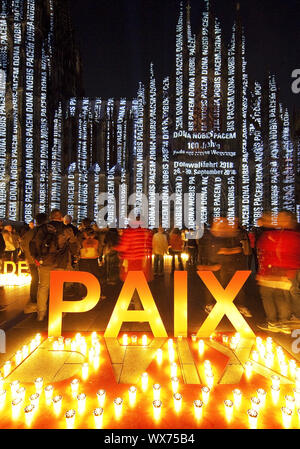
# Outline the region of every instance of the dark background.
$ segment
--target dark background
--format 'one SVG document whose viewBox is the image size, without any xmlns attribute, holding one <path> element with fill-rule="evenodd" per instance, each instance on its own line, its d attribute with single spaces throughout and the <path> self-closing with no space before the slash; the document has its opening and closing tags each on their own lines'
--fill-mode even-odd
<svg viewBox="0 0 300 449">
<path fill-rule="evenodd" d="M 75 32 L 75 36 L 80 48 L 82 57 L 85 94 L 90 97 L 115 98 L 135 98 L 139 81 L 145 82 L 148 78 L 150 61 L 153 61 L 157 78 L 161 79 L 172 71 L 175 59 L 175 30 L 179 12 L 180 0 L 71 0 L 71 11 Z M 293 94 L 291 90 L 292 79 L 291 74 L 294 69 L 300 69 L 300 0 L 240 0 L 241 15 L 245 30 L 248 70 L 250 77 L 262 82 L 269 71 L 277 75 L 277 84 L 281 91 L 281 100 L 291 110 L 300 108 L 300 94 Z M 226 43 L 230 41 L 231 31 L 235 16 L 236 0 L 210 0 L 211 9 L 220 20 Z M 204 8 L 204 0 L 190 0 L 191 10 L 192 31 L 196 33 L 201 27 L 201 13 Z"/>
</svg>

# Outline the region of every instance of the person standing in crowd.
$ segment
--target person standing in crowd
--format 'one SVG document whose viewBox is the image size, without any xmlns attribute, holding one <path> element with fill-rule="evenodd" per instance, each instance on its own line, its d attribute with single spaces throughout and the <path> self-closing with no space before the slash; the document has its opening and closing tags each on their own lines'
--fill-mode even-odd
<svg viewBox="0 0 300 449">
<path fill-rule="evenodd" d="M 188 263 L 190 267 L 194 267 L 197 263 L 198 257 L 198 246 L 196 237 L 196 233 L 197 232 L 192 229 L 190 229 L 188 233 L 186 235 L 187 238 L 186 247 L 189 257 L 189 259 Z"/>
<path fill-rule="evenodd" d="M 164 272 L 164 255 L 167 254 L 168 250 L 168 241 L 166 236 L 162 227 L 159 227 L 156 233 L 154 233 L 152 240 L 152 252 L 154 256 L 154 275 L 157 276 L 163 276 Z"/>
<path fill-rule="evenodd" d="M 184 246 L 184 241 L 182 238 L 182 234 L 179 229 L 175 228 L 171 231 L 169 238 L 169 251 L 172 256 L 172 272 L 176 271 L 175 270 L 175 258 L 177 257 L 178 262 L 180 270 L 184 270 L 183 264 L 181 256 Z"/>
<path fill-rule="evenodd" d="M 39 275 L 39 280 L 37 296 L 37 321 L 43 321 L 46 315 L 50 283 L 50 271 L 62 271 L 68 269 L 71 265 L 71 255 L 76 256 L 79 252 L 79 247 L 78 242 L 71 228 L 64 225 L 61 210 L 55 209 L 50 213 L 50 222 L 40 226 L 32 240 L 33 244 L 30 246 L 33 250 L 32 255 L 38 265 Z"/>
<path fill-rule="evenodd" d="M 37 312 L 37 298 L 38 282 L 39 278 L 38 273 L 38 268 L 36 264 L 35 260 L 31 254 L 30 247 L 31 242 L 39 226 L 40 226 L 48 221 L 48 217 L 45 213 L 41 213 L 36 216 L 36 227 L 30 228 L 24 233 L 20 239 L 20 247 L 24 254 L 25 259 L 28 265 L 31 277 L 30 292 L 30 301 L 26 305 L 24 309 L 24 313 L 27 314 Z"/>
<path fill-rule="evenodd" d="M 72 229 L 75 236 L 77 235 L 79 231 L 77 227 L 76 226 L 72 224 L 72 219 L 73 219 L 71 215 L 65 215 L 63 218 L 63 222 L 65 225 L 66 226 L 71 228 Z"/>
<path fill-rule="evenodd" d="M 238 229 L 238 225 L 236 220 L 229 222 L 226 217 L 219 217 L 213 219 L 210 229 L 205 231 L 204 235 L 199 242 L 199 260 L 201 264 L 197 267 L 200 271 L 204 270 L 213 271 L 223 288 L 225 289 L 237 270 L 248 270 L 248 262 L 247 257 L 243 252 L 243 233 Z M 243 287 L 237 296 L 235 303 L 240 313 L 247 317 L 253 316 L 245 304 L 245 293 Z M 205 312 L 209 314 L 214 306 L 213 298 L 208 289 L 206 289 L 205 304 Z"/>
<path fill-rule="evenodd" d="M 99 241 L 96 237 L 95 231 L 91 228 L 87 228 L 83 233 L 83 239 L 81 243 L 79 265 L 79 271 L 84 271 L 88 272 L 92 274 L 99 280 L 99 266 L 98 262 L 100 254 L 100 248 Z"/>
<path fill-rule="evenodd" d="M 295 215 L 287 211 L 283 211 L 272 217 L 272 223 L 268 223 L 269 229 L 262 232 L 257 242 L 257 252 L 259 269 L 256 277 L 264 310 L 266 317 L 266 322 L 258 325 L 259 328 L 275 332 L 291 333 L 291 328 L 285 324 L 291 319 L 292 313 L 291 299 L 290 292 L 293 281 L 300 267 L 300 234 L 297 228 L 297 221 Z"/>
<path fill-rule="evenodd" d="M 19 239 L 18 235 L 11 225 L 5 225 L 3 231 L 1 232 L 5 242 L 4 259 L 5 260 L 9 261 L 8 260 L 12 261 L 15 263 L 19 262 L 18 261 L 19 245 Z"/>
</svg>

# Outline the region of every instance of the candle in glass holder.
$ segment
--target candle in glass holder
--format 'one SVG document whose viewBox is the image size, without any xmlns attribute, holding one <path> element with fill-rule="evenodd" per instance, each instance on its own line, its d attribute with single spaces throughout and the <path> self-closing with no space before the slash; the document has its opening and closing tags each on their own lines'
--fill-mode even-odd
<svg viewBox="0 0 300 449">
<path fill-rule="evenodd" d="M 258 412 L 256 410 L 252 409 L 248 409 L 247 411 L 249 423 L 249 425 L 251 429 L 255 429 L 257 428 Z"/>
<path fill-rule="evenodd" d="M 77 342 L 78 341 L 75 340 L 71 341 L 71 351 L 75 351 L 73 352 L 77 351 Z"/>
<path fill-rule="evenodd" d="M 124 334 L 122 340 L 123 345 L 126 346 L 128 345 L 128 335 L 126 334 Z"/>
<path fill-rule="evenodd" d="M 196 334 L 192 334 L 191 337 L 192 341 L 194 342 L 198 341 L 197 340 Z"/>
<path fill-rule="evenodd" d="M 35 339 L 33 339 L 32 341 L 31 339 L 30 346 L 30 352 L 33 352 L 37 346 L 37 343 Z"/>
<path fill-rule="evenodd" d="M 168 352 L 169 358 L 170 363 L 173 363 L 175 359 L 175 352 L 173 348 L 172 349 L 170 348 Z"/>
<path fill-rule="evenodd" d="M 35 409 L 35 406 L 33 404 L 29 404 L 24 408 L 25 420 L 27 426 L 29 426 L 31 424 L 33 417 Z"/>
<path fill-rule="evenodd" d="M 182 401 L 182 395 L 179 393 L 174 393 L 173 396 L 175 409 L 177 412 L 181 409 Z"/>
<path fill-rule="evenodd" d="M 2 408 L 4 406 L 6 398 L 6 390 L 1 390 L 0 393 L 0 408 Z"/>
<path fill-rule="evenodd" d="M 274 362 L 274 356 L 273 352 L 267 351 L 264 358 L 265 360 L 265 365 L 269 368 L 271 368 L 273 366 Z"/>
<path fill-rule="evenodd" d="M 91 347 L 90 349 L 89 347 L 88 355 L 89 361 L 92 362 L 93 362 L 96 354 L 95 355 L 95 351 L 93 347 Z"/>
<path fill-rule="evenodd" d="M 162 362 L 162 358 L 163 354 L 161 349 L 157 349 L 156 354 L 156 358 L 158 363 L 161 364 Z"/>
<path fill-rule="evenodd" d="M 101 351 L 101 345 L 99 341 L 95 341 L 93 344 L 93 349 L 94 347 L 95 354 L 99 356 Z"/>
<path fill-rule="evenodd" d="M 56 395 L 52 400 L 55 413 L 58 414 L 59 414 L 61 410 L 62 400 L 62 396 L 60 395 Z"/>
<path fill-rule="evenodd" d="M 295 376 L 296 368 L 296 361 L 294 359 L 290 359 L 289 362 L 289 369 L 291 376 L 295 377 L 293 376 Z"/>
<path fill-rule="evenodd" d="M 66 348 L 69 348 L 67 349 L 71 348 L 71 342 L 72 342 L 71 338 L 66 338 L 65 340 L 65 344 Z"/>
<path fill-rule="evenodd" d="M 168 347 L 169 351 L 170 349 L 173 350 L 173 339 L 168 339 Z"/>
<path fill-rule="evenodd" d="M 132 335 L 131 338 L 131 343 L 133 344 L 137 344 L 138 338 L 137 340 L 137 335 Z"/>
<path fill-rule="evenodd" d="M 214 374 L 211 372 L 207 372 L 205 376 L 206 376 L 206 382 L 209 388 L 211 389 L 213 388 L 214 380 Z"/>
<path fill-rule="evenodd" d="M 281 409 L 282 415 L 282 419 L 283 425 L 285 428 L 289 428 L 291 424 L 292 414 L 292 410 L 286 407 L 282 407 Z"/>
<path fill-rule="evenodd" d="M 245 369 L 246 377 L 251 377 L 253 365 L 251 361 L 249 359 L 245 364 Z"/>
<path fill-rule="evenodd" d="M 71 381 L 71 389 L 73 396 L 76 394 L 77 394 L 79 386 L 79 379 L 76 378 Z"/>
<path fill-rule="evenodd" d="M 174 361 L 171 365 L 171 378 L 174 377 L 178 376 L 177 375 L 177 365 Z"/>
<path fill-rule="evenodd" d="M 153 398 L 154 400 L 158 399 L 159 401 L 160 397 L 161 388 L 160 384 L 157 383 L 153 385 Z"/>
<path fill-rule="evenodd" d="M 43 378 L 41 377 L 39 377 L 35 379 L 35 384 L 36 392 L 40 393 L 42 391 L 43 383 Z"/>
<path fill-rule="evenodd" d="M 38 346 L 41 342 L 41 338 L 42 338 L 40 333 L 37 333 L 35 337 L 35 339 Z"/>
<path fill-rule="evenodd" d="M 85 393 L 81 393 L 77 395 L 78 407 L 78 411 L 81 415 L 84 412 L 86 403 L 86 397 Z"/>
<path fill-rule="evenodd" d="M 280 392 L 280 387 L 276 385 L 272 385 L 271 388 L 271 392 L 273 403 L 276 405 L 278 403 Z"/>
<path fill-rule="evenodd" d="M 193 403 L 194 407 L 194 411 L 196 419 L 200 419 L 202 417 L 203 403 L 201 400 L 195 400 Z"/>
<path fill-rule="evenodd" d="M 295 407 L 295 402 L 296 402 L 294 397 L 290 395 L 286 395 L 285 397 L 286 405 L 287 408 L 293 411 Z"/>
<path fill-rule="evenodd" d="M 22 402 L 23 402 L 21 398 L 14 398 L 12 402 L 12 413 L 13 419 L 15 419 L 19 416 L 21 408 L 21 406 Z"/>
<path fill-rule="evenodd" d="M 122 406 L 123 402 L 122 398 L 118 397 L 119 398 L 114 399 L 114 407 L 116 416 L 119 417 L 121 414 L 122 410 Z"/>
<path fill-rule="evenodd" d="M 239 408 L 240 407 L 242 398 L 242 394 L 241 390 L 237 389 L 235 389 L 233 390 L 234 404 L 236 408 Z"/>
<path fill-rule="evenodd" d="M 87 379 L 89 370 L 89 366 L 87 362 L 86 362 L 82 364 L 82 377 L 83 379 Z"/>
<path fill-rule="evenodd" d="M 161 414 L 162 402 L 159 400 L 154 400 L 152 404 L 153 404 L 153 408 L 154 418 L 155 420 L 159 419 Z"/>
<path fill-rule="evenodd" d="M 9 372 L 10 374 L 11 368 L 11 363 L 10 361 L 6 361 L 3 368 L 4 377 L 8 376 Z"/>
<path fill-rule="evenodd" d="M 95 425 L 98 429 L 102 428 L 103 420 L 103 415 L 104 411 L 103 408 L 99 408 L 101 407 L 94 409 L 93 413 Z"/>
<path fill-rule="evenodd" d="M 132 406 L 135 403 L 136 399 L 137 388 L 135 386 L 131 386 L 128 391 L 129 395 L 129 401 Z"/>
<path fill-rule="evenodd" d="M 253 361 L 258 362 L 259 358 L 259 352 L 257 350 L 253 350 L 251 353 L 251 357 Z"/>
<path fill-rule="evenodd" d="M 148 374 L 145 372 L 144 372 L 141 377 L 142 387 L 143 390 L 145 391 L 147 389 L 148 383 Z"/>
<path fill-rule="evenodd" d="M 280 377 L 276 375 L 273 375 L 271 376 L 272 386 L 279 387 L 280 385 Z"/>
<path fill-rule="evenodd" d="M 66 421 L 66 425 L 68 429 L 72 429 L 74 428 L 76 412 L 74 409 L 69 409 L 65 414 Z"/>
<path fill-rule="evenodd" d="M 228 344 L 228 336 L 226 335 L 222 335 L 222 343 L 226 345 Z"/>
<path fill-rule="evenodd" d="M 273 339 L 271 337 L 267 337 L 266 342 L 266 347 L 267 351 L 270 351 L 271 352 L 273 348 Z"/>
<path fill-rule="evenodd" d="M 207 404 L 209 400 L 210 388 L 206 386 L 205 386 L 201 388 L 202 396 L 202 397 L 204 404 Z"/>
<path fill-rule="evenodd" d="M 18 397 L 23 401 L 25 400 L 26 388 L 24 387 L 20 387 L 16 392 L 17 397 Z"/>
<path fill-rule="evenodd" d="M 257 391 L 257 395 L 260 401 L 260 405 L 263 406 L 265 405 L 266 397 L 266 391 L 264 389 L 260 388 Z"/>
<path fill-rule="evenodd" d="M 258 413 L 259 411 L 260 405 L 261 403 L 259 398 L 257 397 L 251 397 L 251 408 L 257 411 Z"/>
<path fill-rule="evenodd" d="M 103 389 L 99 389 L 97 392 L 97 396 L 98 402 L 101 408 L 104 406 L 106 395 L 106 391 Z"/>
<path fill-rule="evenodd" d="M 24 359 L 28 356 L 29 352 L 29 350 L 28 345 L 23 345 L 22 350 L 23 359 Z"/>
<path fill-rule="evenodd" d="M 39 403 L 40 395 L 39 393 L 35 393 L 31 395 L 29 399 L 32 405 L 33 404 L 34 406 L 36 411 L 36 408 L 37 410 Z"/>
<path fill-rule="evenodd" d="M 15 361 L 16 365 L 18 365 L 22 362 L 23 358 L 23 355 L 21 350 L 18 350 L 15 355 Z"/>
<path fill-rule="evenodd" d="M 201 338 L 198 343 L 198 351 L 200 355 L 202 355 L 204 351 L 204 342 Z"/>
<path fill-rule="evenodd" d="M 18 380 L 15 380 L 10 383 L 12 398 L 15 398 L 16 396 L 16 391 L 19 389 L 20 383 Z"/>
<path fill-rule="evenodd" d="M 147 335 L 143 335 L 142 338 L 142 345 L 145 346 L 149 343 L 148 342 Z"/>
<path fill-rule="evenodd" d="M 176 393 L 178 391 L 179 381 L 178 377 L 174 376 L 170 378 L 172 379 L 171 380 L 173 393 Z"/>
<path fill-rule="evenodd" d="M 233 412 L 233 401 L 232 401 L 228 399 L 224 401 L 225 411 L 226 418 L 227 420 L 231 420 Z"/>
<path fill-rule="evenodd" d="M 288 374 L 288 364 L 282 361 L 280 363 L 280 372 L 283 376 L 287 376 Z"/>
<path fill-rule="evenodd" d="M 50 402 L 53 396 L 53 393 L 54 389 L 53 385 L 47 385 L 44 389 L 44 391 L 47 404 L 48 403 Z"/>
</svg>

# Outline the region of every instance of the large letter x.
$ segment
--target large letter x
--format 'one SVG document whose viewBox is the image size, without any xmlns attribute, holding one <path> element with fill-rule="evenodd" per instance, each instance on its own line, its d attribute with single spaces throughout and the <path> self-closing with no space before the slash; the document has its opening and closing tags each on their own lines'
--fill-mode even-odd
<svg viewBox="0 0 300 449">
<path fill-rule="evenodd" d="M 237 271 L 227 286 L 225 291 L 211 271 L 198 271 L 197 273 L 214 297 L 217 302 L 209 315 L 200 328 L 197 334 L 197 337 L 202 338 L 209 338 L 212 333 L 213 333 L 224 316 L 226 315 L 242 338 L 255 338 L 255 334 L 249 326 L 241 314 L 233 303 L 233 301 L 248 278 L 252 271 Z"/>
</svg>

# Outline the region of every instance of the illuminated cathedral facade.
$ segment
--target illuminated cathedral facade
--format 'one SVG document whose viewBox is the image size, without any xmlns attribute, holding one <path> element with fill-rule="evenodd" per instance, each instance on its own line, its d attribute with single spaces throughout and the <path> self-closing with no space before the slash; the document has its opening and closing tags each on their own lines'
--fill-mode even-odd
<svg viewBox="0 0 300 449">
<path fill-rule="evenodd" d="M 38 212 L 48 212 L 54 208 L 60 208 L 77 222 L 88 216 L 102 225 L 123 227 L 127 225 L 129 212 L 142 213 L 151 229 L 159 224 L 164 227 L 195 228 L 200 219 L 205 223 L 217 216 L 238 217 L 243 226 L 250 228 L 264 212 L 286 209 L 299 214 L 299 200 L 296 193 L 296 183 L 299 172 L 299 139 L 293 134 L 289 112 L 279 98 L 275 76 L 267 73 L 265 85 L 248 78 L 246 56 L 246 42 L 238 11 L 233 25 L 230 43 L 225 42 L 220 24 L 210 9 L 208 0 L 204 2 L 200 32 L 195 36 L 191 26 L 189 4 L 180 3 L 176 31 L 174 67 L 161 82 L 157 80 L 154 65 L 149 66 L 149 80 L 138 84 L 136 99 L 85 98 L 82 90 L 80 57 L 73 40 L 67 2 L 55 0 L 1 0 L 0 31 L 1 48 L 0 131 L 0 217 L 29 222 Z M 70 38 L 64 39 L 62 33 L 67 33 Z"/>
</svg>

